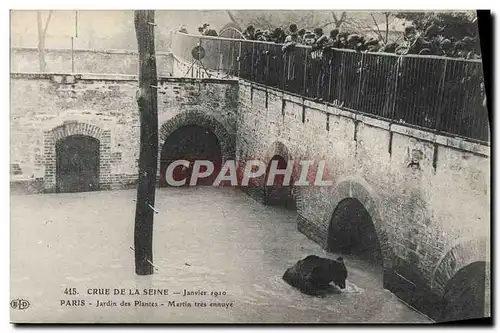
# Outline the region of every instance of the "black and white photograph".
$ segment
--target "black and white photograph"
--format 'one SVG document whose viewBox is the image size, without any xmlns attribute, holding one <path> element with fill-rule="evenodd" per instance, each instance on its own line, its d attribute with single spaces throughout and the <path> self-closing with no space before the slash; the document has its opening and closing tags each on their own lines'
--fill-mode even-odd
<svg viewBox="0 0 500 333">
<path fill-rule="evenodd" d="M 10 10 L 9 146 L 10 153 L 10 244 L 9 319 L 12 324 L 429 324 L 491 319 L 491 247 L 491 105 L 485 44 L 481 23 L 485 16 L 474 10 L 283 10 L 172 10 L 165 9 L 111 10 L 70 9 Z"/>
</svg>

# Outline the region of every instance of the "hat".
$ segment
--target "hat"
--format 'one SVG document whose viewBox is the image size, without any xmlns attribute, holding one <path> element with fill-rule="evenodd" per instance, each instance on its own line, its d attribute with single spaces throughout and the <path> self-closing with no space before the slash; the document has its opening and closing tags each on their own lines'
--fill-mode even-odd
<svg viewBox="0 0 500 333">
<path fill-rule="evenodd" d="M 416 29 L 415 26 L 407 26 L 406 28 L 405 26 L 404 33 L 406 34 L 410 33 L 415 32 Z"/>
<path fill-rule="evenodd" d="M 425 34 L 425 36 L 430 37 L 437 35 L 439 31 L 439 27 L 435 24 L 433 24 L 427 28 Z"/>
<path fill-rule="evenodd" d="M 432 53 L 430 49 L 426 48 L 422 49 L 419 53 L 419 55 L 431 55 Z"/>
<path fill-rule="evenodd" d="M 442 40 L 440 44 L 442 48 L 443 47 L 447 47 L 448 48 L 452 46 L 452 42 L 448 39 L 443 39 L 445 40 Z"/>
</svg>

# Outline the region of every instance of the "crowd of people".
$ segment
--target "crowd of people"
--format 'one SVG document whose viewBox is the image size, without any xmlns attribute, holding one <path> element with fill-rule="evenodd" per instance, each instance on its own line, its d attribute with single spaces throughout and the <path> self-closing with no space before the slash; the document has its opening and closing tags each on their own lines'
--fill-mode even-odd
<svg viewBox="0 0 500 333">
<path fill-rule="evenodd" d="M 291 24 L 286 31 L 280 27 L 273 30 L 263 30 L 250 25 L 243 32 L 244 37 L 248 40 L 271 42 L 284 44 L 283 51 L 291 50 L 296 45 L 308 45 L 317 49 L 331 48 L 338 49 L 351 49 L 362 52 L 377 52 L 394 53 L 400 55 L 409 54 L 434 55 L 470 59 L 479 59 L 481 55 L 478 37 L 466 36 L 458 40 L 453 37 L 446 38 L 442 33 L 444 29 L 435 24 L 429 26 L 424 33 L 419 33 L 413 25 L 405 28 L 402 41 L 384 44 L 381 40 L 374 37 L 367 38 L 359 34 L 352 34 L 334 29 L 330 31 L 329 35 L 325 34 L 322 28 L 316 28 L 312 31 L 298 28 L 296 24 Z M 199 34 L 207 36 L 218 36 L 217 32 L 206 23 L 198 28 Z M 187 33 L 186 29 L 182 27 L 179 32 Z"/>
<path fill-rule="evenodd" d="M 479 38 L 466 36 L 459 40 L 452 37 L 448 38 L 442 35 L 443 29 L 435 24 L 431 25 L 424 33 L 419 33 L 414 26 L 409 26 L 405 28 L 402 42 L 398 43 L 396 42 L 385 44 L 375 37 L 367 38 L 358 34 L 351 34 L 334 29 L 330 31 L 329 35 L 325 35 L 322 28 L 317 28 L 312 31 L 304 29 L 298 29 L 297 24 L 291 24 L 288 29 L 288 34 L 282 28 L 277 28 L 273 31 L 257 29 L 250 25 L 245 29 L 244 33 L 245 39 L 252 40 L 280 43 L 285 44 L 283 48 L 284 52 L 296 45 L 308 45 L 318 49 L 330 48 L 343 49 L 353 49 L 357 51 L 394 53 L 399 55 L 408 54 L 434 55 L 472 59 L 480 58 Z"/>
<path fill-rule="evenodd" d="M 206 36 L 218 37 L 218 34 L 216 30 L 212 29 L 208 23 L 204 23 L 202 26 L 198 27 L 198 31 L 201 35 Z M 187 28 L 183 25 L 179 28 L 178 32 L 188 34 L 188 32 Z"/>
</svg>

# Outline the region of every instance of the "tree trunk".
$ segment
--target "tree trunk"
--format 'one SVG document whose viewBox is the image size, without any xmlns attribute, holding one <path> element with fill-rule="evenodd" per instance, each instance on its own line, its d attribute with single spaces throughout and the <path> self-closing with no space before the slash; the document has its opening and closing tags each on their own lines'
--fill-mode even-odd
<svg viewBox="0 0 500 333">
<path fill-rule="evenodd" d="M 139 168 L 134 237 L 136 275 L 148 275 L 153 273 L 152 254 L 153 224 L 153 216 L 154 212 L 156 180 L 158 153 L 158 126 L 157 103 L 157 79 L 154 36 L 154 10 L 137 10 L 135 14 L 135 27 L 138 45 L 139 59 L 139 89 L 137 97 L 140 119 L 140 145 Z"/>
<path fill-rule="evenodd" d="M 385 44 L 388 44 L 389 43 L 388 39 L 389 35 L 389 19 L 390 13 L 386 13 L 385 16 L 386 20 L 385 24 L 386 22 L 386 29 Z"/>
<path fill-rule="evenodd" d="M 46 70 L 45 55 L 45 37 L 43 32 L 42 21 L 41 12 L 37 10 L 37 14 L 38 36 L 38 42 L 39 64 L 39 68 L 40 72 L 45 72 Z"/>
<path fill-rule="evenodd" d="M 39 63 L 40 72 L 45 72 L 46 70 L 45 53 L 45 41 L 47 33 L 47 31 L 52 15 L 53 11 L 49 11 L 49 13 L 44 27 L 42 27 L 42 15 L 41 11 L 37 11 L 38 38 Z"/>
</svg>

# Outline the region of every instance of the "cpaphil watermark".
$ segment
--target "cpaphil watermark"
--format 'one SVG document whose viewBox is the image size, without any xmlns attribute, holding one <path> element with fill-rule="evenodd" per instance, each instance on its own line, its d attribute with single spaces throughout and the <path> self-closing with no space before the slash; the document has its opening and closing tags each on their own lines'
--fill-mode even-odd
<svg viewBox="0 0 500 333">
<path fill-rule="evenodd" d="M 333 182 L 327 179 L 326 166 L 326 161 L 321 161 L 305 160 L 297 161 L 293 160 L 285 161 L 286 167 L 280 167 L 280 161 L 276 160 L 272 160 L 270 164 L 266 165 L 263 161 L 256 159 L 246 161 L 246 163 L 239 163 L 234 160 L 227 160 L 223 165 L 217 167 L 211 160 L 176 160 L 170 163 L 164 172 L 164 179 L 169 186 L 179 187 L 180 186 L 196 186 L 200 180 L 210 180 L 212 186 L 251 186 L 258 182 L 260 185 L 271 186 L 277 185 L 284 186 L 331 186 Z"/>
</svg>

